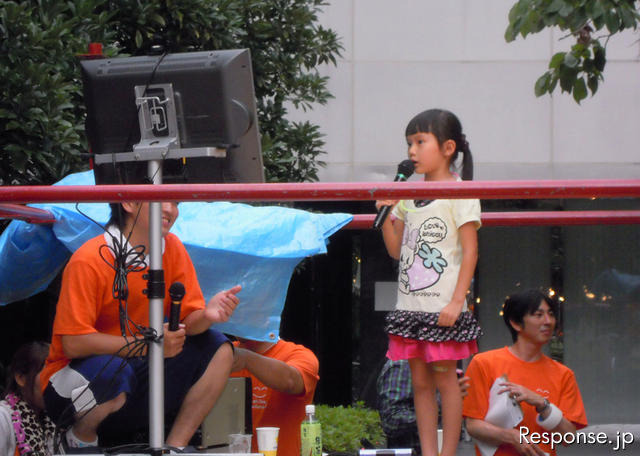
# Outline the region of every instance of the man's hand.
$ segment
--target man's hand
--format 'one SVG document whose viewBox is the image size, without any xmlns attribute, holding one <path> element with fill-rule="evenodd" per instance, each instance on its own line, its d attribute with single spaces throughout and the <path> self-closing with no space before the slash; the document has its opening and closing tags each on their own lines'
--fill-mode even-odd
<svg viewBox="0 0 640 456">
<path fill-rule="evenodd" d="M 502 428 L 480 419 L 466 418 L 466 426 L 467 430 L 471 436 L 490 445 L 499 446 L 505 444 L 511 446 L 516 450 L 518 454 L 528 456 L 544 456 L 545 454 L 538 445 L 530 443 L 520 436 L 520 430 L 516 428 L 510 429 Z"/>
<path fill-rule="evenodd" d="M 239 284 L 229 289 L 221 292 L 220 292 L 213 296 L 206 306 L 205 312 L 205 316 L 211 323 L 219 323 L 228 321 L 228 320 L 239 303 L 239 299 L 236 295 L 240 292 L 242 288 Z"/>
<path fill-rule="evenodd" d="M 544 397 L 541 396 L 533 392 L 525 387 L 511 382 L 507 381 L 499 384 L 502 388 L 497 394 L 508 393 L 511 398 L 519 402 L 525 402 L 537 408 L 540 408 L 544 406 Z"/>
<path fill-rule="evenodd" d="M 176 331 L 169 331 L 169 323 L 164 323 L 163 327 L 164 333 L 163 342 L 164 340 L 164 358 L 171 358 L 179 354 L 182 350 L 185 342 L 186 336 L 185 325 L 181 323 Z"/>
<path fill-rule="evenodd" d="M 463 371 L 457 368 L 456 372 L 458 376 L 458 384 L 461 392 L 461 396 L 464 398 L 468 395 L 468 391 L 470 384 L 470 378 L 467 376 L 463 376 Z"/>
<path fill-rule="evenodd" d="M 520 431 L 517 429 L 513 429 L 512 435 L 513 439 L 512 438 L 511 444 L 518 453 L 519 454 L 525 456 L 545 456 L 546 454 L 537 444 L 529 443 L 523 438 L 521 443 Z"/>
<path fill-rule="evenodd" d="M 503 387 L 497 394 L 508 393 L 511 398 L 519 402 L 524 402 L 534 406 L 536 410 L 540 410 L 539 414 L 542 419 L 546 419 L 551 412 L 551 408 L 544 409 L 545 405 L 545 398 L 522 386 L 509 381 L 505 381 L 499 385 Z M 576 426 L 563 415 L 561 422 L 552 431 L 565 434 L 576 432 Z M 564 441 L 562 445 L 566 445 Z M 538 453 L 530 453 L 534 455 Z M 528 453 L 520 453 L 523 454 L 530 454 Z"/>
</svg>

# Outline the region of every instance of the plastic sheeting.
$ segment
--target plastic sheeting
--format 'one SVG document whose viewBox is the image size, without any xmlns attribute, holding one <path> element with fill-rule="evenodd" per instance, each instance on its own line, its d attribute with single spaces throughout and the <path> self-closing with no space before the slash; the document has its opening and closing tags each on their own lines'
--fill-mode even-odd
<svg viewBox="0 0 640 456">
<path fill-rule="evenodd" d="M 243 288 L 239 295 L 241 302 L 228 322 L 216 325 L 217 329 L 230 334 L 257 340 L 276 340 L 279 336 L 280 318 L 293 268 L 306 256 L 325 253 L 328 237 L 353 219 L 350 214 L 322 214 L 276 206 L 259 206 L 222 202 L 213 203 L 189 202 L 179 204 L 180 215 L 171 230 L 184 242 L 193 262 L 206 300 L 219 291 L 240 283 Z M 107 222 L 110 212 L 108 204 L 86 203 L 78 204 L 67 203 L 54 205 L 44 204 L 32 205 L 53 212 L 57 222 L 51 226 L 34 225 L 20 221 L 12 221 L 0 237 L 0 305 L 26 298 L 44 290 L 58 273 L 73 252 L 86 241 L 102 232 L 101 226 Z M 70 175 L 55 185 L 94 185 L 93 173 L 89 171 Z"/>
</svg>

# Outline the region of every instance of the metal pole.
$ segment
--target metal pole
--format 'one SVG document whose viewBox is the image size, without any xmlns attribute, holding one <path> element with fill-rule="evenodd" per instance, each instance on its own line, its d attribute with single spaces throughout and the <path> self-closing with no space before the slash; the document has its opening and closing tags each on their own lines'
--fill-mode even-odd
<svg viewBox="0 0 640 456">
<path fill-rule="evenodd" d="M 164 370 L 163 333 L 163 322 L 164 280 L 162 272 L 162 207 L 160 202 L 150 202 L 149 207 L 149 316 L 150 328 L 156 332 L 158 339 L 149 345 L 149 427 L 150 447 L 152 452 L 160 454 L 164 445 Z M 148 161 L 148 175 L 153 184 L 157 185 L 162 183 L 162 174 L 161 161 L 157 160 Z M 160 286 L 163 293 L 159 293 Z"/>
</svg>

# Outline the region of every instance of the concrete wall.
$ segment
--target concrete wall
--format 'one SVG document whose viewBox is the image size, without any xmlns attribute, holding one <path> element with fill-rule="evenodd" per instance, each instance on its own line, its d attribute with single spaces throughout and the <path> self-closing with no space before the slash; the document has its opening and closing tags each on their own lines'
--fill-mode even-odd
<svg viewBox="0 0 640 456">
<path fill-rule="evenodd" d="M 640 124 L 640 33 L 625 33 L 610 40 L 604 81 L 595 97 L 576 104 L 569 94 L 557 94 L 535 98 L 534 83 L 546 69 L 550 58 L 555 52 L 569 49 L 572 39 L 561 40 L 561 32 L 549 30 L 509 44 L 504 40 L 508 11 L 516 0 L 330 0 L 321 17 L 322 24 L 337 31 L 343 40 L 345 51 L 337 67 L 323 67 L 322 72 L 330 77 L 329 88 L 336 98 L 309 113 L 297 113 L 295 117 L 309 119 L 319 124 L 326 135 L 327 167 L 320 172 L 321 181 L 366 181 L 389 180 L 405 154 L 404 128 L 411 117 L 424 109 L 439 107 L 450 109 L 460 117 L 475 159 L 476 180 L 591 178 L 634 178 L 640 176 L 640 162 L 635 132 Z"/>
<path fill-rule="evenodd" d="M 504 39 L 508 12 L 516 0 L 333 0 L 322 16 L 322 23 L 342 35 L 345 51 L 337 67 L 321 68 L 330 77 L 329 88 L 335 97 L 325 106 L 295 116 L 317 122 L 326 134 L 327 166 L 319 172 L 321 181 L 389 181 L 406 153 L 404 131 L 407 121 L 419 111 L 434 107 L 448 108 L 459 115 L 475 157 L 475 180 L 640 178 L 640 158 L 637 135 L 640 124 L 640 33 L 624 33 L 609 40 L 605 79 L 596 95 L 576 105 L 571 96 L 559 92 L 536 99 L 533 86 L 555 52 L 568 49 L 574 43 L 551 29 L 507 45 Z M 584 294 L 612 274 L 638 279 L 638 228 L 600 226 L 553 229 L 549 227 L 483 228 L 480 235 L 479 290 L 479 315 L 486 334 L 480 341 L 481 350 L 498 347 L 510 341 L 499 313 L 504 297 L 520 287 L 559 286 L 565 297 L 564 360 L 577 374 L 591 423 L 638 423 L 637 401 L 628 401 L 639 372 L 640 350 L 631 350 L 639 321 L 637 290 L 605 301 L 595 301 Z M 637 201 L 562 202 L 564 209 L 637 209 Z M 362 372 L 372 371 L 377 360 L 368 362 L 361 352 L 359 360 Z M 548 210 L 557 206 L 530 201 L 522 207 Z M 368 256 L 368 267 L 378 266 L 385 260 Z M 375 315 L 361 325 L 375 326 Z M 363 284 L 362 289 L 371 290 L 375 286 Z M 372 276 L 374 281 L 392 279 Z M 604 393 L 609 403 L 600 403 Z"/>
</svg>

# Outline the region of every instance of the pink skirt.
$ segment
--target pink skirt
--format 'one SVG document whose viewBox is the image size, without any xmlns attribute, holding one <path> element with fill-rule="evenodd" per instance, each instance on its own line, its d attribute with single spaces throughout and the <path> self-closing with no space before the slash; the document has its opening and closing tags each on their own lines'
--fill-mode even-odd
<svg viewBox="0 0 640 456">
<path fill-rule="evenodd" d="M 466 342 L 449 341 L 437 342 L 424 341 L 406 338 L 397 335 L 389 334 L 389 341 L 388 350 L 386 356 L 393 361 L 418 358 L 423 360 L 428 363 L 445 360 L 458 360 L 468 358 L 473 354 L 478 352 L 477 341 L 473 340 Z"/>
</svg>

